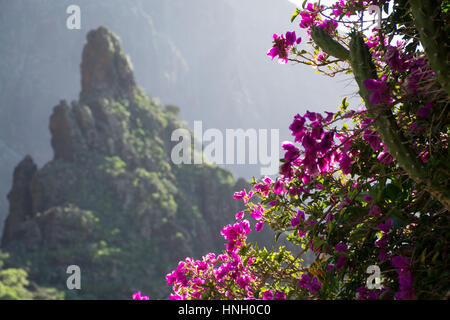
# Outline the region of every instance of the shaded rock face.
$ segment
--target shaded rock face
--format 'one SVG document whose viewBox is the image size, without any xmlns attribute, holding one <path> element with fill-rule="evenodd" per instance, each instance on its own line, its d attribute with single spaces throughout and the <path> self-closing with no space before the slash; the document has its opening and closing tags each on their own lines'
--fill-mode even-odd
<svg viewBox="0 0 450 320">
<path fill-rule="evenodd" d="M 30 187 L 31 180 L 37 170 L 37 168 L 30 156 L 26 156 L 14 170 L 13 185 L 11 192 L 8 194 L 8 198 L 10 205 L 10 211 L 15 213 L 8 216 L 5 222 L 5 231 L 3 234 L 2 243 L 7 244 L 15 235 L 20 230 L 22 222 L 26 221 L 32 217 L 32 199 Z"/>
<path fill-rule="evenodd" d="M 92 95 L 104 95 L 113 97 L 128 96 L 133 94 L 133 90 L 136 86 L 133 74 L 129 60 L 120 47 L 119 39 L 104 27 L 101 27 L 96 30 L 89 32 L 87 36 L 88 42 L 83 51 L 83 56 L 81 66 L 81 78 L 82 100 L 85 96 Z"/>
<path fill-rule="evenodd" d="M 15 168 L 22 157 L 10 148 L 5 142 L 0 139 L 0 204 L 0 239 L 3 231 L 3 224 L 8 212 L 8 206 L 7 195 L 11 188 L 12 181 L 14 168 Z"/>
<path fill-rule="evenodd" d="M 231 173 L 218 167 L 209 165 L 174 165 L 169 158 L 174 142 L 169 139 L 173 130 L 184 126 L 176 114 L 175 107 L 165 109 L 136 86 L 130 62 L 120 47 L 119 39 L 103 26 L 88 33 L 81 66 L 82 90 L 79 101 L 71 102 L 61 101 L 53 110 L 50 120 L 51 143 L 55 158 L 38 170 L 30 157 L 26 157 L 15 169 L 12 189 L 8 196 L 10 208 L 2 240 L 2 249 L 11 253 L 12 263 L 18 266 L 28 265 L 31 279 L 40 285 L 51 286 L 66 291 L 66 298 L 129 299 L 134 291 L 140 290 L 154 298 L 166 298 L 169 290 L 165 284 L 164 275 L 176 266 L 178 260 L 187 256 L 200 257 L 210 251 L 222 251 L 224 242 L 220 235 L 222 225 L 233 222 L 234 213 L 241 209 L 240 203 L 231 197 L 237 186 Z M 64 270 L 71 264 L 79 265 L 83 273 L 83 291 L 70 291 L 65 288 L 67 275 Z"/>
</svg>

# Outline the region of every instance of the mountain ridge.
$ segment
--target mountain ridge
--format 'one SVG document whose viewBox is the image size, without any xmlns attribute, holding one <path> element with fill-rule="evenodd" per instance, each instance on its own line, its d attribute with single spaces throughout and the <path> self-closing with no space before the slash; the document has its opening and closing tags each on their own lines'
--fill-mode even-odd
<svg viewBox="0 0 450 320">
<path fill-rule="evenodd" d="M 134 291 L 140 290 L 155 298 L 164 298 L 168 291 L 164 283 L 164 275 L 186 256 L 199 256 L 223 249 L 223 240 L 220 236 L 220 227 L 233 221 L 235 212 L 242 208 L 240 203 L 232 198 L 233 192 L 247 186 L 244 180 L 235 181 L 231 172 L 213 165 L 174 165 L 169 158 L 174 143 L 169 137 L 176 128 L 186 128 L 173 107 L 165 107 L 150 97 L 136 84 L 130 61 L 121 48 L 118 37 L 102 26 L 88 33 L 81 66 L 82 89 L 79 100 L 68 104 L 64 99 L 54 108 L 50 118 L 51 144 L 54 151 L 54 158 L 39 169 L 30 156 L 26 156 L 15 169 L 12 188 L 9 194 L 10 211 L 5 223 L 1 249 L 10 254 L 9 266 L 26 268 L 31 280 L 42 286 L 55 288 L 64 292 L 67 299 L 128 299 Z M 83 291 L 72 291 L 65 288 L 65 269 L 71 264 L 80 265 L 84 281 Z"/>
</svg>

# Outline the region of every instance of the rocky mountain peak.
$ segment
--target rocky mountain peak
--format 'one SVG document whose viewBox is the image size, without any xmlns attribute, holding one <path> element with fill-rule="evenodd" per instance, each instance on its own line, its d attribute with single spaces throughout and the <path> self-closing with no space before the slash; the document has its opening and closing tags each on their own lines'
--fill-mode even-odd
<svg viewBox="0 0 450 320">
<path fill-rule="evenodd" d="M 67 299 L 127 299 L 136 287 L 157 299 L 167 296 L 169 288 L 164 277 L 179 260 L 187 256 L 200 256 L 207 252 L 223 250 L 223 240 L 220 236 L 221 227 L 234 220 L 233 213 L 243 209 L 242 204 L 231 197 L 237 186 L 231 173 L 224 169 L 208 164 L 179 166 L 173 163 L 170 157 L 174 142 L 170 138 L 173 130 L 186 127 L 174 112 L 169 111 L 136 86 L 130 63 L 120 48 L 118 38 L 105 28 L 101 27 L 88 34 L 81 67 L 83 85 L 80 100 L 69 103 L 63 99 L 53 110 L 49 125 L 54 158 L 38 169 L 30 157 L 25 158 L 15 169 L 11 191 L 8 197 L 10 208 L 5 224 L 1 250 L 10 253 L 12 266 L 27 266 L 30 279 L 40 285 L 57 288 L 65 293 Z M 82 268 L 86 285 L 82 290 L 67 290 L 65 273 L 68 263 L 75 263 Z"/>
<path fill-rule="evenodd" d="M 3 245 L 7 244 L 16 233 L 20 230 L 22 221 L 25 221 L 32 216 L 32 203 L 30 185 L 32 179 L 38 168 L 30 156 L 26 156 L 17 166 L 14 171 L 12 189 L 8 195 L 8 199 L 10 203 L 10 211 L 16 213 L 13 215 L 9 215 L 5 222 L 5 232 L 3 233 L 2 244 Z"/>
<path fill-rule="evenodd" d="M 118 96 L 128 96 L 136 89 L 136 84 L 131 63 L 128 57 L 121 48 L 119 38 L 105 27 L 101 26 L 87 34 L 87 42 L 83 50 L 81 66 L 81 89 L 80 100 L 90 99 L 88 98 L 93 95 L 114 98 Z"/>
</svg>

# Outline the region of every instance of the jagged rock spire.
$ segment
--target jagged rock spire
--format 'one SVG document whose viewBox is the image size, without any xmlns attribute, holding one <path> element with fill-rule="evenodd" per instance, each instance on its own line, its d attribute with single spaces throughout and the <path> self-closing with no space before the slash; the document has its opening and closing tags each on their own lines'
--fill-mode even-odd
<svg viewBox="0 0 450 320">
<path fill-rule="evenodd" d="M 13 179 L 13 184 L 12 189 L 8 195 L 8 199 L 10 204 L 10 213 L 5 222 L 4 231 L 2 241 L 2 246 L 5 246 L 15 235 L 19 231 L 21 224 L 32 217 L 32 199 L 30 185 L 32 178 L 37 171 L 37 167 L 33 160 L 30 156 L 26 156 L 18 165 L 14 170 Z"/>
<path fill-rule="evenodd" d="M 90 31 L 87 35 L 87 42 L 83 50 L 81 66 L 81 87 L 80 100 L 88 100 L 92 96 L 102 96 L 115 98 L 119 96 L 128 96 L 136 89 L 136 84 L 131 63 L 126 54 L 122 51 L 119 38 L 105 27 L 101 25 L 98 29 Z"/>
<path fill-rule="evenodd" d="M 54 158 L 69 161 L 82 160 L 83 152 L 94 149 L 98 152 L 111 155 L 119 149 L 118 145 L 122 145 L 120 121 L 112 108 L 111 101 L 134 101 L 136 94 L 142 92 L 138 88 L 135 81 L 130 60 L 121 48 L 119 38 L 105 27 L 101 26 L 87 34 L 87 42 L 83 50 L 81 66 L 81 89 L 79 101 L 73 101 L 70 107 L 66 101 L 62 101 L 53 110 L 49 126 L 52 137 L 51 142 L 54 152 Z"/>
</svg>

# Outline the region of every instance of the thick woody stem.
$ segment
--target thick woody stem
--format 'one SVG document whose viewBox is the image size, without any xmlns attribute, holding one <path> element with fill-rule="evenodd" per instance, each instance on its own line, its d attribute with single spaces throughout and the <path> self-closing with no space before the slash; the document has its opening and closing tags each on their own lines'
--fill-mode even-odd
<svg viewBox="0 0 450 320">
<path fill-rule="evenodd" d="M 400 130 L 390 109 L 386 110 L 380 110 L 380 107 L 369 104 L 371 91 L 366 88 L 364 84 L 365 80 L 370 79 L 376 79 L 377 75 L 375 67 L 373 63 L 371 54 L 360 33 L 354 31 L 351 35 L 350 50 L 350 61 L 357 84 L 359 88 L 359 94 L 364 100 L 368 111 L 375 119 L 374 125 L 377 131 L 382 137 L 384 143 L 398 163 L 416 183 L 424 184 L 426 190 L 450 211 L 450 191 L 446 186 L 445 180 L 443 185 L 437 183 L 433 181 L 432 176 L 426 169 L 410 146 Z M 380 115 L 379 117 L 375 118 L 376 115 Z"/>
<path fill-rule="evenodd" d="M 448 21 L 445 20 L 441 12 L 441 1 L 435 0 L 409 0 L 411 11 L 414 18 L 416 27 L 419 33 L 421 42 L 427 55 L 431 67 L 436 73 L 437 79 L 447 94 L 450 94 L 450 87 L 449 46 L 449 32 Z"/>
</svg>

